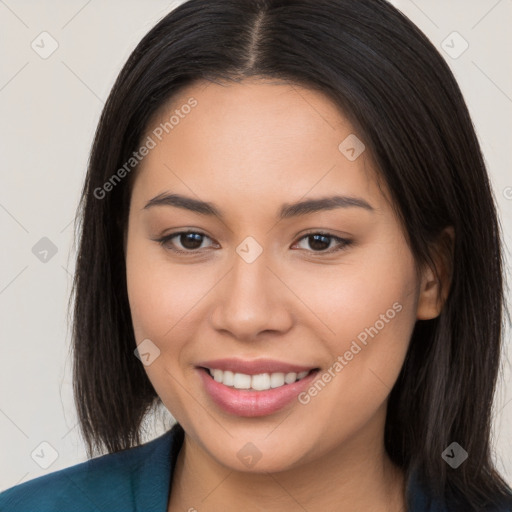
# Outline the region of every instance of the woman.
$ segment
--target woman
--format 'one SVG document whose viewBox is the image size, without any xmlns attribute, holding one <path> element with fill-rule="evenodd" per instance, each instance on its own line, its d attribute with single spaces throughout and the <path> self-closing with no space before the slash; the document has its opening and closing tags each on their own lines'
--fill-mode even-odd
<svg viewBox="0 0 512 512">
<path fill-rule="evenodd" d="M 260 0 L 189 0 L 170 13 L 144 37 L 120 73 L 104 109 L 95 138 L 81 204 L 81 233 L 75 284 L 74 345 L 75 398 L 89 456 L 107 454 L 14 487 L 0 495 L 4 510 L 242 510 L 511 511 L 512 493 L 492 464 L 489 439 L 492 400 L 499 366 L 503 300 L 502 262 L 498 221 L 486 169 L 463 97 L 446 63 L 424 35 L 398 11 L 383 0 Z M 140 446 L 141 423 L 148 411 L 163 403 L 178 423 L 158 439 Z"/>
</svg>

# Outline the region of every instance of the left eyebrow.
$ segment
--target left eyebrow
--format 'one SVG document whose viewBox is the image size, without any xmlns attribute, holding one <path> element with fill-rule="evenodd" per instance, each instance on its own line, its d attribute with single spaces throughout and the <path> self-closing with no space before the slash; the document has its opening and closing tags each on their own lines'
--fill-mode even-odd
<svg viewBox="0 0 512 512">
<path fill-rule="evenodd" d="M 284 203 L 281 208 L 278 216 L 281 220 L 313 213 L 324 210 L 329 210 L 337 208 L 350 208 L 352 207 L 361 208 L 371 212 L 375 212 L 375 208 L 362 198 L 346 196 L 335 195 L 326 197 L 305 200 L 294 203 Z M 148 209 L 157 206 L 168 206 L 186 209 L 202 215 L 216 216 L 224 220 L 225 216 L 219 207 L 212 203 L 177 194 L 162 193 L 152 199 L 145 205 L 143 209 Z"/>
</svg>

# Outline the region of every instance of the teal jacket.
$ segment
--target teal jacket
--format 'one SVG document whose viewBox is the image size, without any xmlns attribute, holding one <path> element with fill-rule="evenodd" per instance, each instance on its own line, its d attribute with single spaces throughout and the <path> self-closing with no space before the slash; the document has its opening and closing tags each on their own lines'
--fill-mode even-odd
<svg viewBox="0 0 512 512">
<path fill-rule="evenodd" d="M 167 508 L 173 472 L 178 454 L 184 440 L 184 432 L 180 424 L 175 424 L 168 432 L 153 440 L 139 446 L 118 452 L 97 457 L 70 467 L 45 475 L 15 486 L 0 493 L 0 511 L 5 512 L 160 512 L 166 512 Z M 408 485 L 409 512 L 450 512 L 454 511 L 432 501 L 413 478 Z"/>
</svg>

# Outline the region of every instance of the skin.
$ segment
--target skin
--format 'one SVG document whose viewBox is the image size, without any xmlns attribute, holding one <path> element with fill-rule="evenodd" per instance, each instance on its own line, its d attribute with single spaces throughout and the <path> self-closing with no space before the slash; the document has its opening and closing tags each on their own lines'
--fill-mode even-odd
<svg viewBox="0 0 512 512">
<path fill-rule="evenodd" d="M 136 343 L 148 338 L 160 349 L 160 355 L 144 369 L 165 406 L 186 430 L 185 442 L 178 459 L 168 510 L 233 511 L 288 510 L 405 511 L 404 474 L 386 456 L 383 439 L 388 395 L 400 372 L 416 320 L 436 317 L 442 308 L 444 284 L 428 267 L 418 269 L 391 206 L 388 192 L 377 184 L 375 170 L 368 150 L 350 162 L 337 147 L 355 129 L 329 99 L 320 93 L 289 84 L 255 79 L 229 84 L 197 82 L 182 91 L 151 120 L 147 134 L 192 96 L 199 102 L 143 159 L 134 181 L 125 243 L 128 291 Z M 237 356 L 244 359 L 270 358 L 318 368 L 324 373 L 364 329 L 371 326 L 397 302 L 402 308 L 322 390 L 305 405 L 295 401 L 275 414 L 254 418 L 243 418 L 221 411 L 206 394 L 196 365 L 203 360 Z M 277 213 L 282 204 L 335 194 L 364 198 L 375 211 L 357 207 L 335 208 L 279 221 Z M 217 204 L 225 215 L 222 219 L 171 206 L 143 207 L 156 195 L 173 192 Z M 176 237 L 163 245 L 155 239 L 188 228 L 206 235 L 195 254 L 174 254 L 171 247 L 187 251 L 187 239 Z M 250 235 L 264 249 L 259 258 L 248 264 L 235 250 Z M 321 231 L 353 241 L 336 252 L 326 253 L 340 246 L 334 238 L 327 238 L 322 250 L 304 235 Z M 261 459 L 250 469 L 236 455 L 250 441 L 261 452 Z"/>
</svg>

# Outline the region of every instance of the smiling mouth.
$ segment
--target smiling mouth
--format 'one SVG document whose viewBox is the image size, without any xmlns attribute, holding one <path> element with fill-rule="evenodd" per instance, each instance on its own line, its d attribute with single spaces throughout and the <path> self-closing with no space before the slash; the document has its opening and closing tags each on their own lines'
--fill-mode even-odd
<svg viewBox="0 0 512 512">
<path fill-rule="evenodd" d="M 286 373 L 280 372 L 264 373 L 252 375 L 213 368 L 201 367 L 213 380 L 224 385 L 238 390 L 257 391 L 264 391 L 277 388 L 291 384 L 301 380 L 311 374 L 319 371 L 319 368 L 298 372 L 290 372 Z"/>
</svg>

